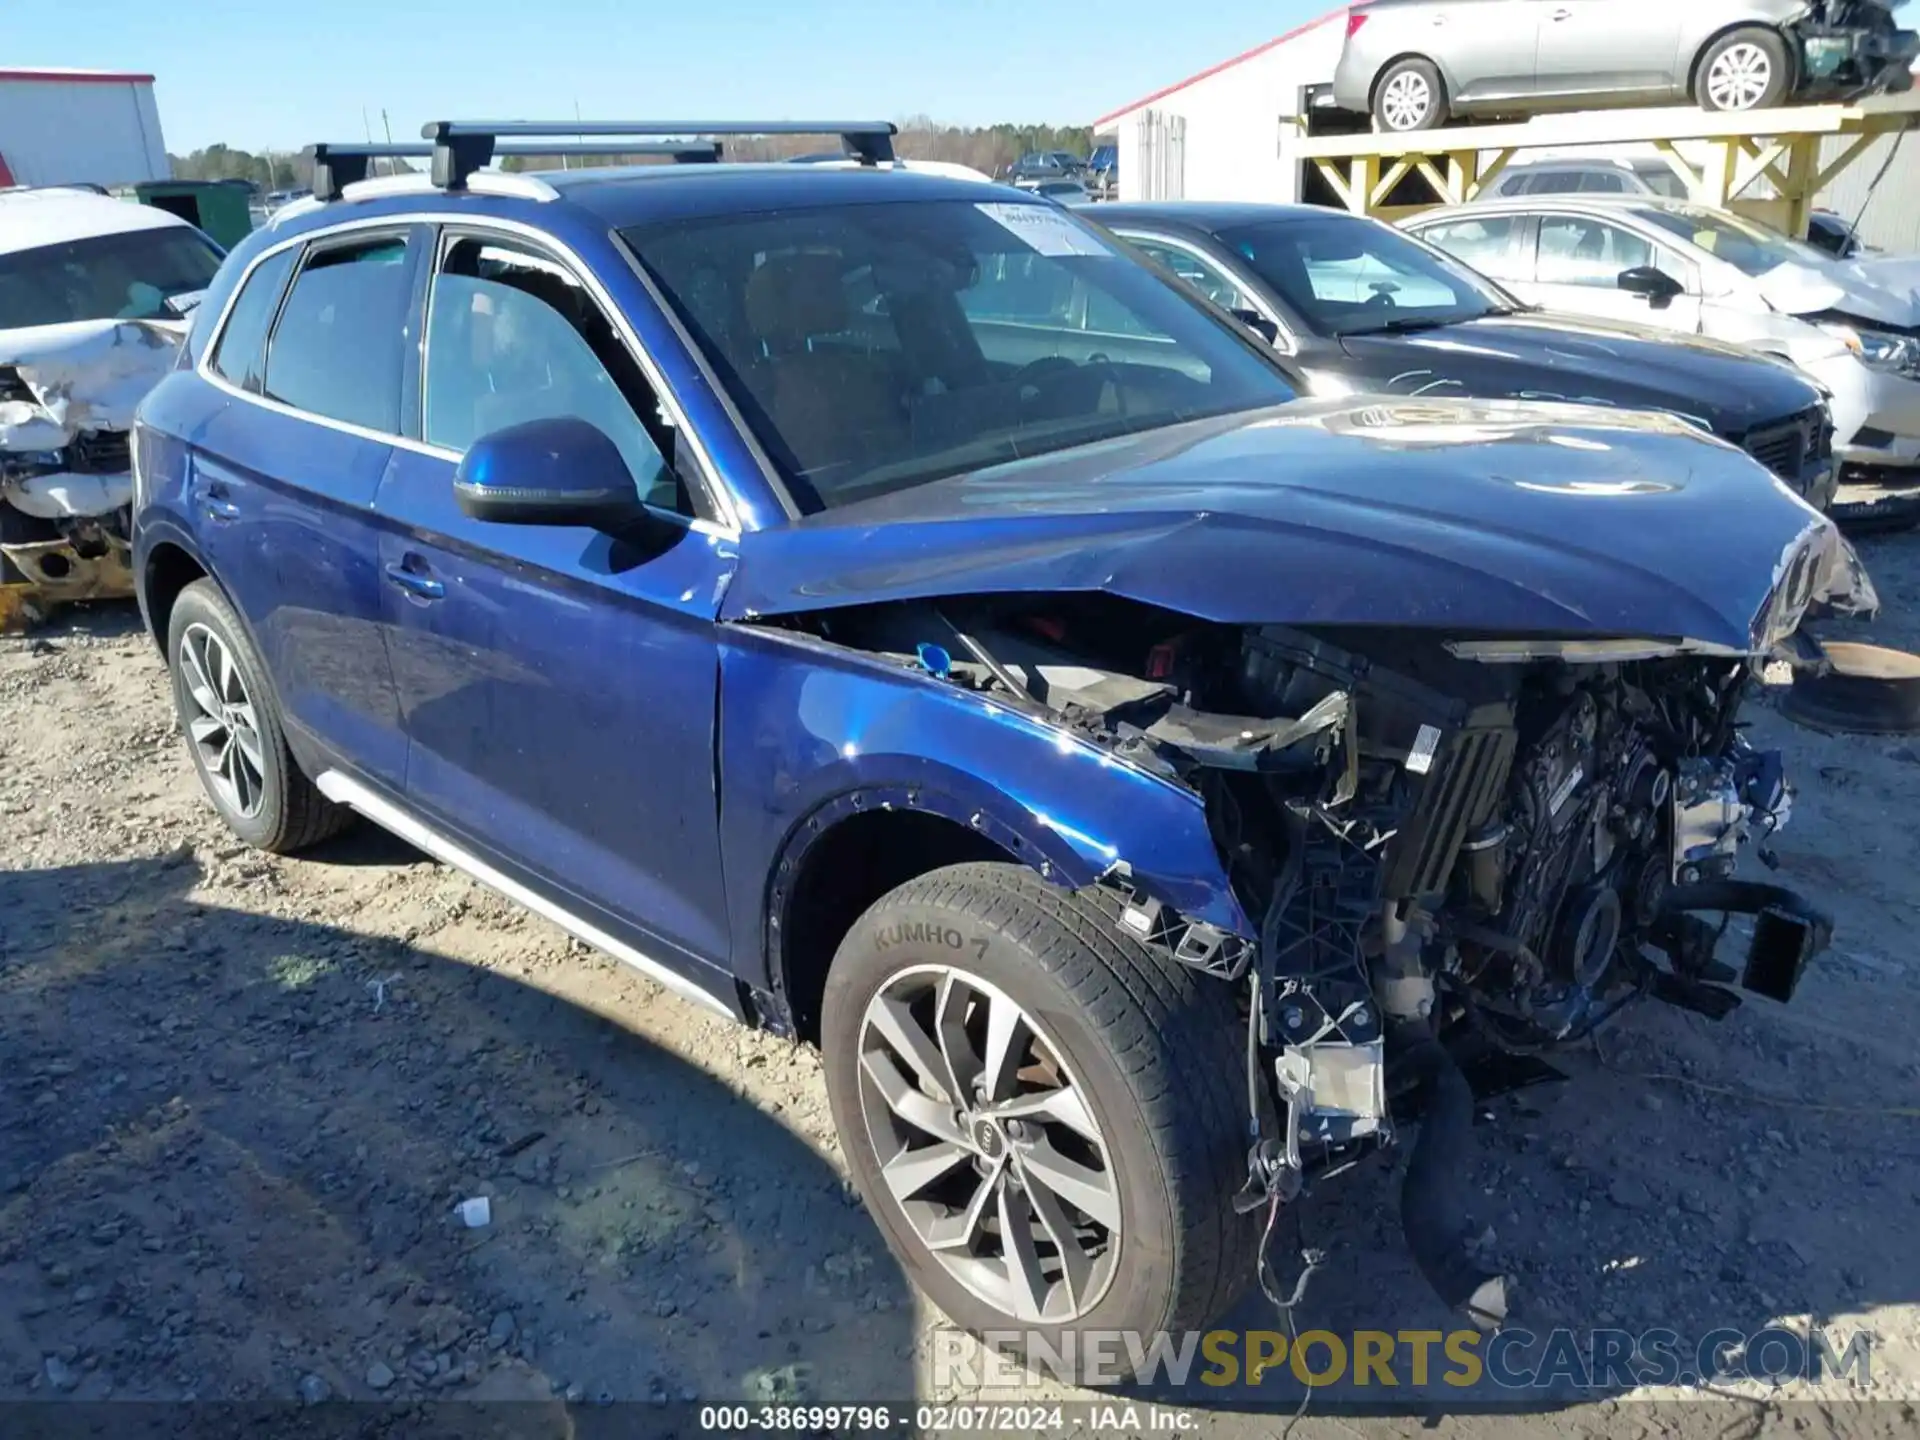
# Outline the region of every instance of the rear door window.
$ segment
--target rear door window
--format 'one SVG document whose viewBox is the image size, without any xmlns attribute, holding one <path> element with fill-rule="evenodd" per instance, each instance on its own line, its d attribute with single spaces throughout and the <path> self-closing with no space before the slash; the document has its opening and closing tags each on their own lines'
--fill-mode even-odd
<svg viewBox="0 0 1920 1440">
<path fill-rule="evenodd" d="M 411 271 L 406 237 L 385 236 L 311 249 L 290 291 L 270 343 L 263 387 L 267 396 L 312 414 L 387 434 L 398 433 Z"/>
</svg>

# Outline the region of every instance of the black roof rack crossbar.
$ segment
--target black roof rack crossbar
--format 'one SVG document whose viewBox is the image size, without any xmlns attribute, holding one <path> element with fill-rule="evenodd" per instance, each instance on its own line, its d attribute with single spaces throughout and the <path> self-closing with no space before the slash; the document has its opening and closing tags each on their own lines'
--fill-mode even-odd
<svg viewBox="0 0 1920 1440">
<path fill-rule="evenodd" d="M 573 121 L 436 121 L 423 126 L 422 136 L 434 144 L 432 171 L 435 185 L 459 189 L 471 174 L 491 162 L 500 139 L 532 139 L 546 137 L 691 137 L 838 134 L 847 154 L 869 165 L 893 160 L 897 127 L 888 122 Z M 620 147 L 597 146 L 586 153 L 603 153 Z"/>
<path fill-rule="evenodd" d="M 437 154 L 437 146 L 427 143 L 322 143 L 308 148 L 314 167 L 312 194 L 321 201 L 337 199 L 345 186 L 367 178 L 373 159 L 430 158 Z M 495 147 L 489 159 L 512 155 L 536 157 L 589 156 L 669 156 L 678 163 L 707 163 L 719 161 L 723 149 L 717 140 L 647 142 L 614 146 L 603 144 L 574 143 Z"/>
</svg>

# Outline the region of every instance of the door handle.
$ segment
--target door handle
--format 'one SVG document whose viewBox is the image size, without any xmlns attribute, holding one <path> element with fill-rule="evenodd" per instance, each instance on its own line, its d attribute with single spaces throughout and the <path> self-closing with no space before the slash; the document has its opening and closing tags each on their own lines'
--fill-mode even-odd
<svg viewBox="0 0 1920 1440">
<path fill-rule="evenodd" d="M 428 574 L 402 563 L 395 563 L 385 566 L 385 573 L 388 579 L 399 588 L 417 598 L 433 600 L 445 597 L 445 585 Z"/>
<path fill-rule="evenodd" d="M 229 490 L 224 482 L 213 481 L 204 484 L 197 489 L 196 496 L 206 517 L 217 522 L 225 522 L 237 519 L 241 515 L 240 507 L 229 498 Z"/>
<path fill-rule="evenodd" d="M 1555 21 L 1562 21 L 1572 17 L 1573 12 L 1567 8 L 1560 8 L 1553 12 L 1550 18 Z"/>
</svg>

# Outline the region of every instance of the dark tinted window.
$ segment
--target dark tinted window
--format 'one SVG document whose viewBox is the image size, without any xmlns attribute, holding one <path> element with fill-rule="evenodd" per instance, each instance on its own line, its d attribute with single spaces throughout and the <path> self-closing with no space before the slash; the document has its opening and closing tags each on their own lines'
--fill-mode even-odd
<svg viewBox="0 0 1920 1440">
<path fill-rule="evenodd" d="M 1625 179 L 1619 172 L 1595 169 L 1581 173 L 1578 189 L 1584 193 L 1626 193 L 1628 187 Z"/>
<path fill-rule="evenodd" d="M 266 336 L 298 251 L 296 246 L 270 257 L 255 268 L 232 307 L 221 334 L 212 368 L 232 383 L 253 390 L 260 388 Z"/>
<path fill-rule="evenodd" d="M 173 225 L 83 239 L 0 255 L 0 329 L 41 326 L 91 320 L 177 318 L 183 312 L 167 305 L 169 298 L 196 295 L 210 285 L 222 259 L 217 249 L 195 229 Z"/>
<path fill-rule="evenodd" d="M 862 204 L 683 220 L 626 234 L 707 354 L 803 507 L 847 504 L 950 474 L 1209 416 L 1281 403 L 1295 392 L 1251 339 L 1065 210 L 998 191 L 1005 199 Z"/>
<path fill-rule="evenodd" d="M 294 283 L 272 337 L 266 369 L 265 392 L 273 398 L 311 413 L 388 433 L 397 433 L 408 292 L 407 245 L 400 237 L 386 237 L 312 252 Z"/>
<path fill-rule="evenodd" d="M 619 447 L 643 499 L 662 508 L 688 511 L 686 499 L 662 453 L 673 444 L 643 375 L 600 309 L 576 278 L 551 259 L 520 247 L 478 238 L 460 240 L 450 248 L 434 287 L 428 331 L 424 439 L 462 452 L 484 434 L 534 420 L 573 416 L 590 422 Z"/>
</svg>

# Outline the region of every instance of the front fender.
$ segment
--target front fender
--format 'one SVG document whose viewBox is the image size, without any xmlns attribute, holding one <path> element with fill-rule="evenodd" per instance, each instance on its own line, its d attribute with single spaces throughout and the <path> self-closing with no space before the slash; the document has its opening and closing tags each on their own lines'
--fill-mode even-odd
<svg viewBox="0 0 1920 1440">
<path fill-rule="evenodd" d="M 1076 889 L 1121 866 L 1136 888 L 1187 916 L 1244 936 L 1255 933 L 1229 884 L 1197 793 L 1120 761 L 1092 742 L 945 681 L 794 632 L 731 625 L 723 630 L 719 714 L 722 845 L 738 974 L 751 985 L 767 986 L 766 925 L 782 873 L 794 873 L 809 847 L 849 813 L 889 806 L 935 812 L 974 828 L 1053 882 Z"/>
</svg>

